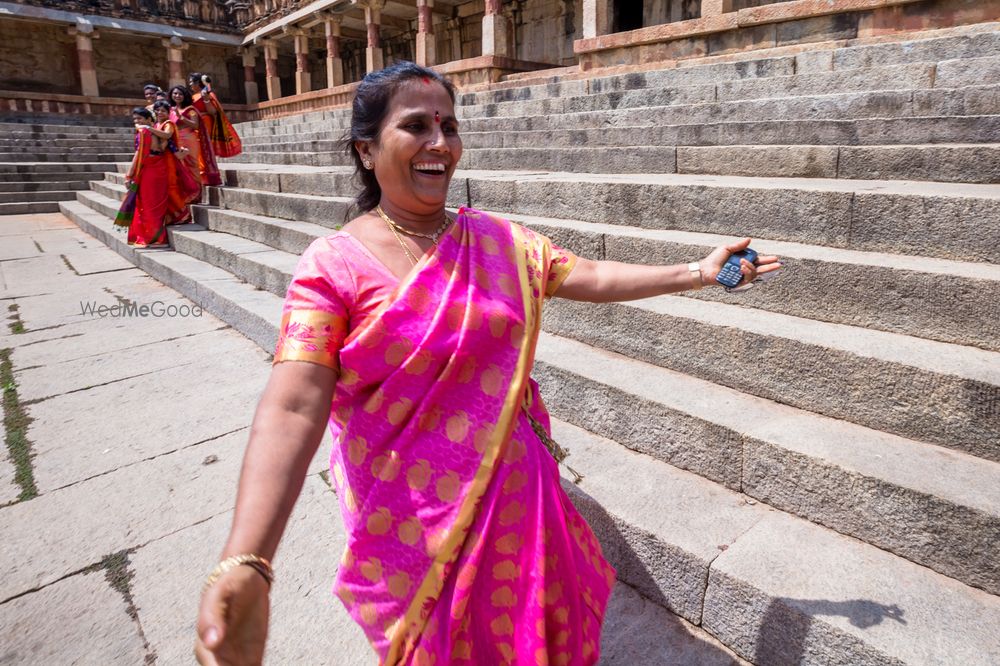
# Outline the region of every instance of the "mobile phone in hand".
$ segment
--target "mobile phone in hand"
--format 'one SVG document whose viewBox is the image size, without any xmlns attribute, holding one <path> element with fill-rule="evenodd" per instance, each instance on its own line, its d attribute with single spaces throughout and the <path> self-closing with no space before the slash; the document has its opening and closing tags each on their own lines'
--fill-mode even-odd
<svg viewBox="0 0 1000 666">
<path fill-rule="evenodd" d="M 733 253 L 726 261 L 716 278 L 717 282 L 728 288 L 734 288 L 741 282 L 744 276 L 741 271 L 741 259 L 745 259 L 751 263 L 755 263 L 759 254 L 749 247 L 745 250 Z"/>
</svg>

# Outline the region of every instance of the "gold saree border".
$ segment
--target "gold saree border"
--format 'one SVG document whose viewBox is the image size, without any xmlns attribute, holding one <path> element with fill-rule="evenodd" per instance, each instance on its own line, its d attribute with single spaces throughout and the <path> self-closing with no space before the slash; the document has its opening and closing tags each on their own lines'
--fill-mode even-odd
<svg viewBox="0 0 1000 666">
<path fill-rule="evenodd" d="M 466 532 L 473 521 L 480 501 L 493 476 L 495 465 L 503 445 L 510 437 L 521 402 L 533 359 L 534 342 L 537 336 L 538 319 L 528 280 L 526 258 L 522 249 L 526 240 L 515 224 L 505 221 L 508 225 L 517 249 L 516 258 L 525 315 L 525 331 L 515 371 L 497 423 L 480 464 L 454 524 L 405 614 L 395 627 L 384 664 L 393 666 L 412 653 L 426 623 L 420 616 L 425 602 L 435 594 L 439 594 L 444 585 L 443 573 L 449 562 L 454 561 L 467 536 Z"/>
<path fill-rule="evenodd" d="M 285 361 L 305 361 L 328 367 L 339 372 L 339 351 L 330 352 L 328 341 L 338 333 L 343 334 L 346 329 L 346 322 L 344 317 L 322 310 L 300 310 L 292 309 L 283 315 L 279 330 L 279 336 L 273 360 L 272 366 Z M 291 324 L 298 324 L 309 327 L 312 334 L 304 339 L 286 337 L 286 332 Z M 312 350 L 302 349 L 305 344 L 315 345 L 318 349 Z M 329 326 L 332 331 L 330 335 L 322 333 L 323 328 Z"/>
</svg>

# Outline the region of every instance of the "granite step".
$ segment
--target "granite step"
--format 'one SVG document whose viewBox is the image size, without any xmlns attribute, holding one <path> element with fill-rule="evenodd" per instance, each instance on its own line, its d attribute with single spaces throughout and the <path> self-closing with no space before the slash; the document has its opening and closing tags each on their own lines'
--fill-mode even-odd
<svg viewBox="0 0 1000 666">
<path fill-rule="evenodd" d="M 558 217 L 586 222 L 615 223 L 652 230 L 664 229 L 756 237 L 871 252 L 888 252 L 966 261 L 1000 263 L 1000 187 L 993 185 L 892 181 L 875 181 L 809 178 L 755 178 L 732 176 L 668 174 L 566 174 L 539 172 L 505 173 L 467 170 L 457 172 L 451 186 L 456 193 L 465 187 L 469 197 L 459 204 L 513 214 Z"/>
<path fill-rule="evenodd" d="M 75 172 L 0 172 L 0 183 L 5 186 L 12 185 L 16 187 L 21 185 L 28 186 L 35 184 L 48 184 L 62 182 L 87 182 L 103 178 L 105 172 L 97 171 L 77 171 Z"/>
<path fill-rule="evenodd" d="M 88 189 L 89 184 L 88 180 L 37 181 L 16 181 L 8 182 L 0 178 L 0 193 L 19 192 L 44 192 Z"/>
<path fill-rule="evenodd" d="M 20 178 L 22 174 L 35 174 L 43 176 L 45 180 L 58 180 L 57 174 L 66 174 L 69 179 L 84 178 L 79 172 L 87 172 L 87 174 L 100 173 L 117 169 L 117 162 L 88 163 L 78 162 L 61 164 L 48 162 L 23 162 L 9 163 L 0 163 L 0 178 L 7 179 L 8 174 L 16 178 Z"/>
<path fill-rule="evenodd" d="M 580 429 L 556 421 L 553 434 L 566 445 L 584 478 L 578 487 L 563 476 L 563 487 L 597 534 L 606 557 L 618 569 L 618 578 L 683 617 L 689 616 L 752 663 L 780 666 L 811 665 L 991 663 L 1000 652 L 1000 641 L 993 630 L 1000 608 L 1000 599 L 860 541 L 755 502 L 742 494 L 725 490 Z"/>
<path fill-rule="evenodd" d="M 134 133 L 134 129 L 129 121 L 125 119 L 115 120 L 113 125 L 103 125 L 93 124 L 93 120 L 82 120 L 78 123 L 68 123 L 62 124 L 58 123 L 33 121 L 21 122 L 12 122 L 8 117 L 0 116 L 0 131 L 5 134 L 13 132 L 29 132 L 41 135 L 62 134 L 71 135 L 103 135 L 107 134 L 130 135 Z"/>
<path fill-rule="evenodd" d="M 878 118 L 851 120 L 766 120 L 699 124 L 659 125 L 570 130 L 523 130 L 500 132 L 462 132 L 463 143 L 467 149 L 481 148 L 594 147 L 602 146 L 623 148 L 638 145 L 680 145 L 703 146 L 748 145 L 899 145 L 949 143 L 992 143 L 1000 134 L 1000 115 L 969 116 Z"/>
<path fill-rule="evenodd" d="M 0 215 L 23 215 L 60 212 L 59 201 L 47 201 L 45 202 L 15 203 L 0 203 Z"/>
<path fill-rule="evenodd" d="M 799 408 L 951 448 L 986 459 L 1000 461 L 997 434 L 1000 430 L 1000 413 L 990 407 L 1000 402 L 1000 353 L 853 326 L 824 322 L 730 304 L 682 297 L 665 296 L 620 304 L 582 304 L 562 299 L 548 307 L 544 327 L 548 331 Z"/>
<path fill-rule="evenodd" d="M 899 146 L 829 146 L 807 145 L 765 146 L 659 146 L 549 148 L 515 148 L 465 149 L 460 164 L 465 169 L 539 170 L 584 173 L 671 173 L 774 177 L 831 178 L 880 180 L 919 180 L 989 184 L 1000 183 L 1000 143 L 987 144 L 939 144 Z"/>
<path fill-rule="evenodd" d="M 71 189 L 63 188 L 56 190 L 34 191 L 4 191 L 0 190 L 0 204 L 11 203 L 52 202 L 56 201 L 73 200 L 76 198 L 76 192 L 85 188 L 85 187 Z"/>
<path fill-rule="evenodd" d="M 133 156 L 134 152 L 89 153 L 85 151 L 78 153 L 61 151 L 48 153 L 42 152 L 0 152 L 0 162 L 50 162 L 54 163 L 69 162 L 92 162 L 96 160 L 103 162 L 129 162 Z"/>
<path fill-rule="evenodd" d="M 752 245 L 762 253 L 780 255 L 785 271 L 754 290 L 731 295 L 718 288 L 686 293 L 687 297 L 747 307 L 816 320 L 908 335 L 1000 352 L 1000 337 L 996 333 L 996 318 L 990 316 L 1000 299 L 1000 266 L 916 256 L 847 250 L 756 238 Z M 738 237 L 669 230 L 651 230 L 615 224 L 585 223 L 572 220 L 494 213 L 547 235 L 560 245 L 590 259 L 659 265 L 679 264 L 707 255 L 712 248 L 736 242 Z M 892 287 L 872 289 L 872 284 Z"/>
<path fill-rule="evenodd" d="M 757 397 L 545 332 L 540 338 L 533 375 L 538 380 L 546 403 L 554 416 L 613 440 L 636 452 L 687 471 L 795 515 L 882 548 L 955 579 L 997 595 L 1000 590 L 1000 569 L 990 545 L 1000 532 L 1000 464 L 913 439 L 904 438 Z"/>
</svg>

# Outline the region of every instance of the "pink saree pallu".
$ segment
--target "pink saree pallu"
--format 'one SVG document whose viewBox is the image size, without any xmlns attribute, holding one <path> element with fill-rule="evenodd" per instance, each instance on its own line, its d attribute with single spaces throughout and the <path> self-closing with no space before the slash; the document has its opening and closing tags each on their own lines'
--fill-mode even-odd
<svg viewBox="0 0 1000 666">
<path fill-rule="evenodd" d="M 530 375 L 544 297 L 555 292 L 576 259 L 528 229 L 464 208 L 452 228 L 385 300 L 350 331 L 350 312 L 343 299 L 326 296 L 333 262 L 314 246 L 303 256 L 289 290 L 275 361 L 307 360 L 340 369 L 331 409 L 330 427 L 336 442 L 331 458 L 332 475 L 349 539 L 333 589 L 377 651 L 380 664 L 444 665 L 449 664 L 596 664 L 602 620 L 615 575 L 594 536 L 560 487 L 557 465 L 532 428 L 527 413 L 548 428 L 548 417 Z"/>
</svg>

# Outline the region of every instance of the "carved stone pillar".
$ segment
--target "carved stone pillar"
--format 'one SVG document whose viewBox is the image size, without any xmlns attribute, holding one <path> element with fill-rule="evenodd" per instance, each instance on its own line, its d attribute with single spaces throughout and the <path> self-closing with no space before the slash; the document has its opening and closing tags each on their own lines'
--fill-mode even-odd
<svg viewBox="0 0 1000 666">
<path fill-rule="evenodd" d="M 277 44 L 271 41 L 263 41 L 264 50 L 266 77 L 266 83 L 268 99 L 273 100 L 282 97 L 281 82 L 278 73 L 278 51 Z"/>
<path fill-rule="evenodd" d="M 384 7 L 386 0 L 365 0 L 361 3 L 364 7 L 368 41 L 366 51 L 366 72 L 372 72 L 384 68 L 383 50 L 381 44 L 380 31 L 381 11 Z"/>
<path fill-rule="evenodd" d="M 162 42 L 167 51 L 168 77 L 168 86 L 184 85 L 186 81 L 184 69 L 183 51 L 187 49 L 188 45 L 183 42 L 179 37 L 175 36 L 168 39 L 163 39 Z"/>
<path fill-rule="evenodd" d="M 93 50 L 92 40 L 98 37 L 91 25 L 82 24 L 78 27 L 71 27 L 68 31 L 70 35 L 75 37 L 76 41 L 82 95 L 94 97 L 100 96 Z"/>
<path fill-rule="evenodd" d="M 433 30 L 433 19 L 432 14 L 433 0 L 417 0 L 418 20 L 418 29 L 416 37 L 416 49 L 415 58 L 418 65 L 428 67 L 436 64 L 435 37 Z"/>
<path fill-rule="evenodd" d="M 582 30 L 584 39 L 592 38 L 609 33 L 611 28 L 611 2 L 608 0 L 583 0 L 583 19 Z"/>
<path fill-rule="evenodd" d="M 341 16 L 337 15 L 328 15 L 324 20 L 327 54 L 326 58 L 327 74 L 327 87 L 334 87 L 343 85 L 344 81 L 343 64 L 340 56 Z"/>
<path fill-rule="evenodd" d="M 295 79 L 296 85 L 296 95 L 311 91 L 311 77 L 309 69 L 309 39 L 307 31 L 299 29 L 288 31 L 293 38 L 296 61 Z"/>
<path fill-rule="evenodd" d="M 452 56 L 451 60 L 461 60 L 463 57 L 462 52 L 461 29 L 461 21 L 457 18 L 447 19 L 446 25 L 450 35 L 451 48 Z"/>
<path fill-rule="evenodd" d="M 508 43 L 508 21 L 506 16 L 501 13 L 501 0 L 485 0 L 485 12 L 482 25 L 482 55 L 509 56 L 511 55 Z"/>
<path fill-rule="evenodd" d="M 241 52 L 244 70 L 244 84 L 246 100 L 247 104 L 254 104 L 259 102 L 259 92 L 255 74 L 257 49 L 252 46 L 244 48 Z"/>
</svg>

